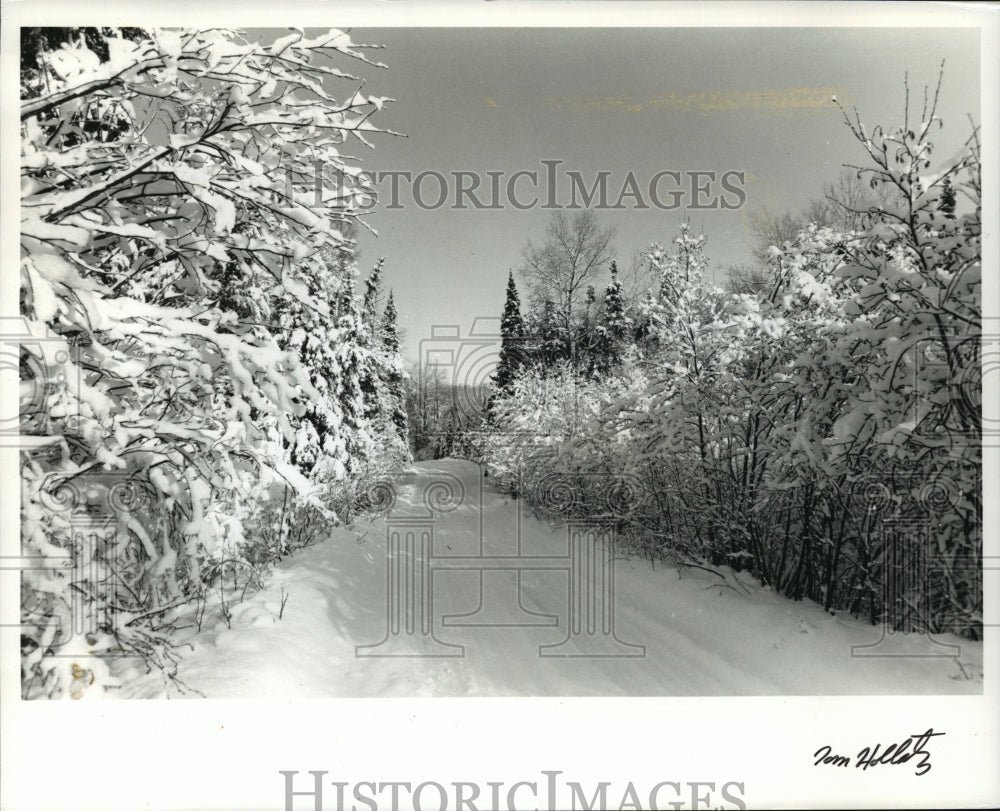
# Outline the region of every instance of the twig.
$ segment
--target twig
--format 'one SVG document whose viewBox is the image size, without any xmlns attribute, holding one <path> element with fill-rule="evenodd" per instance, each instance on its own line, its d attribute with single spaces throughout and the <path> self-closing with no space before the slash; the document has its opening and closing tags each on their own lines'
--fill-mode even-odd
<svg viewBox="0 0 1000 811">
<path fill-rule="evenodd" d="M 190 602 L 192 598 L 186 598 L 162 607 L 145 612 L 131 619 L 125 623 L 125 627 L 129 627 L 139 620 L 162 613 Z"/>
</svg>

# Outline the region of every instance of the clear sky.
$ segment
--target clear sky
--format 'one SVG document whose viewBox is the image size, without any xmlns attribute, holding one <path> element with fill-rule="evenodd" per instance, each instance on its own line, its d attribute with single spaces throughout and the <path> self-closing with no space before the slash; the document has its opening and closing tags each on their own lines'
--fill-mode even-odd
<svg viewBox="0 0 1000 811">
<path fill-rule="evenodd" d="M 940 61 L 947 60 L 939 112 L 946 126 L 938 137 L 938 153 L 953 153 L 969 134 L 969 114 L 979 123 L 979 32 L 961 29 L 452 29 L 352 29 L 353 41 L 384 44 L 385 50 L 374 53 L 389 69 L 363 68 L 367 93 L 398 99 L 372 120 L 408 137 L 374 136 L 375 151 L 356 148 L 367 169 L 381 171 L 439 172 L 447 177 L 454 198 L 453 171 L 484 173 L 502 170 L 504 183 L 517 170 L 544 172 L 543 160 L 563 160 L 558 172 L 578 171 L 589 185 L 603 169 L 609 171 L 609 195 L 614 201 L 630 170 L 643 188 L 658 171 L 744 171 L 746 204 L 738 210 L 635 210 L 630 199 L 625 210 L 596 212 L 600 223 L 619 227 L 615 247 L 622 266 L 653 241 L 668 243 L 684 216 L 705 233 L 718 282 L 725 279 L 721 267 L 749 259 L 748 215 L 764 208 L 795 211 L 822 194 L 823 185 L 836 179 L 843 164 L 864 160 L 830 95 L 847 107 L 856 106 L 866 124 L 902 123 L 905 72 L 910 72 L 911 116 L 919 117 L 924 85 L 936 83 Z M 386 258 L 385 279 L 395 291 L 407 356 L 416 358 L 420 339 L 429 337 L 432 324 L 459 324 L 465 334 L 475 317 L 500 315 L 508 270 L 517 268 L 525 241 L 540 242 L 551 212 L 534 209 L 453 210 L 452 199 L 435 211 L 419 207 L 404 184 L 398 210 L 377 209 L 367 217 L 380 236 L 360 236 L 364 272 L 379 255 Z M 424 200 L 437 198 L 438 184 L 431 178 L 422 187 Z M 568 181 L 558 193 L 568 199 Z M 532 197 L 525 183 L 521 199 Z"/>
</svg>

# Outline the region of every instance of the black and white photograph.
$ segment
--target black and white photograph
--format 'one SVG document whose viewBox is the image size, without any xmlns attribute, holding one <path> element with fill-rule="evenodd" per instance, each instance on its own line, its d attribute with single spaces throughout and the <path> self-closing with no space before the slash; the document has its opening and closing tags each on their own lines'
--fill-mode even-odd
<svg viewBox="0 0 1000 811">
<path fill-rule="evenodd" d="M 812 4 L 492 3 L 326 3 L 83 6 L 3 3 L 3 244 L 0 268 L 3 774 L 5 808 L 558 809 L 988 806 L 1000 801 L 995 715 L 998 542 L 995 498 L 1000 330 L 997 269 L 997 7 L 944 4 Z"/>
</svg>

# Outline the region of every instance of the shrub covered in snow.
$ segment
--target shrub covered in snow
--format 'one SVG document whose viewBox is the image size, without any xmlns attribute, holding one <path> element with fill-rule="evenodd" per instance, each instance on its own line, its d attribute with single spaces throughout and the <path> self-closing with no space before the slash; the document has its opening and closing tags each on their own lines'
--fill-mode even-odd
<svg viewBox="0 0 1000 811">
<path fill-rule="evenodd" d="M 705 240 L 684 226 L 669 249 L 654 244 L 646 256 L 657 285 L 628 315 L 635 329 L 621 362 L 596 375 L 584 365 L 535 358 L 494 395 L 477 451 L 494 480 L 552 514 L 610 518 L 628 543 L 651 557 L 669 556 L 744 569 L 784 593 L 904 628 L 981 635 L 982 469 L 979 382 L 981 303 L 980 158 L 976 132 L 959 155 L 933 171 L 931 133 L 940 125 L 931 103 L 920 125 L 868 132 L 858 119 L 845 118 L 869 158 L 857 174 L 874 187 L 889 186 L 872 207 L 850 212 L 858 231 L 810 225 L 789 242 L 771 247 L 760 281 L 749 293 L 723 293 L 706 280 Z"/>
<path fill-rule="evenodd" d="M 27 339 L 22 345 L 22 387 L 32 393 L 23 409 L 22 509 L 24 554 L 53 562 L 23 574 L 25 696 L 89 695 L 101 692 L 101 666 L 91 654 L 124 652 L 169 666 L 169 642 L 151 626 L 172 608 L 238 569 L 255 571 L 289 548 L 288 517 L 295 509 L 332 522 L 363 475 L 406 459 L 381 386 L 399 367 L 399 355 L 374 337 L 382 329 L 356 299 L 352 225 L 374 193 L 344 148 L 378 130 L 370 119 L 388 100 L 362 94 L 348 64 L 378 68 L 346 34 L 335 30 L 311 38 L 298 31 L 266 45 L 225 30 L 63 29 L 26 37 L 22 76 L 21 310 Z"/>
</svg>

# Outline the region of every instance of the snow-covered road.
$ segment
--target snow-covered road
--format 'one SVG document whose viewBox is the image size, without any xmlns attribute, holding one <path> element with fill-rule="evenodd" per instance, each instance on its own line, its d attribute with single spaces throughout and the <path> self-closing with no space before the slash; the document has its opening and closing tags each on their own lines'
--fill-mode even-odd
<svg viewBox="0 0 1000 811">
<path fill-rule="evenodd" d="M 982 645 L 953 637 L 891 636 L 879 644 L 883 631 L 846 616 L 831 616 L 814 604 L 789 601 L 746 578 L 650 564 L 642 559 L 617 560 L 611 572 L 586 538 L 571 540 L 569 527 L 544 524 L 482 480 L 476 464 L 454 460 L 419 463 L 395 485 L 396 501 L 390 514 L 333 530 L 328 541 L 296 553 L 277 568 L 266 588 L 234 607 L 231 630 L 219 620 L 191 639 L 194 647 L 182 660 L 179 678 L 206 697 L 466 696 L 513 695 L 783 695 L 980 693 L 982 689 Z M 165 692 L 159 678 L 126 673 L 122 695 L 153 698 Z M 387 528 L 398 536 L 387 564 Z M 863 645 L 878 657 L 851 655 Z M 613 619 L 616 640 L 604 631 Z M 290 596 L 279 620 L 283 591 Z M 496 568 L 481 568 L 477 556 Z M 427 502 L 438 508 L 430 518 Z"/>
</svg>

